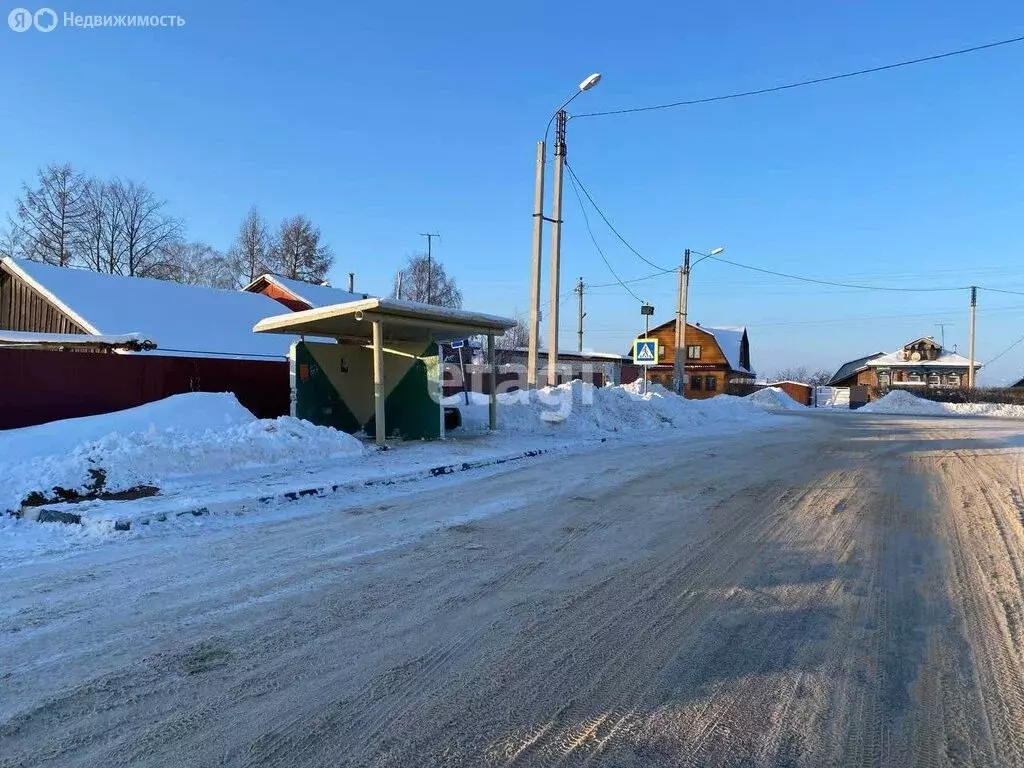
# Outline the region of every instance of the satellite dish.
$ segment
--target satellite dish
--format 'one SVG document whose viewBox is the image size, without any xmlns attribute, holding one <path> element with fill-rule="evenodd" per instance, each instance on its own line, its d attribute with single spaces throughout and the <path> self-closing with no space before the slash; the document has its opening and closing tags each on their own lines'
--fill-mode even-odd
<svg viewBox="0 0 1024 768">
<path fill-rule="evenodd" d="M 917 362 L 921 360 L 921 353 L 917 351 L 916 351 L 911 354 L 911 360 L 915 362 Z"/>
</svg>

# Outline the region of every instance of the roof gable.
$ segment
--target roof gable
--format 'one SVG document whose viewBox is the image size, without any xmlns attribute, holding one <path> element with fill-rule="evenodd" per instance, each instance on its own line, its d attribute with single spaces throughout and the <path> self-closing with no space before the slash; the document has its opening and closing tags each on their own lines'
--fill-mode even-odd
<svg viewBox="0 0 1024 768">
<path fill-rule="evenodd" d="M 245 287 L 243 291 L 254 292 L 258 291 L 263 284 L 268 283 L 273 285 L 295 300 L 306 305 L 306 308 L 317 308 L 367 299 L 372 297 L 364 293 L 355 293 L 341 290 L 328 285 L 320 285 L 267 273 L 261 276 Z"/>
<path fill-rule="evenodd" d="M 205 355 L 222 357 L 285 358 L 292 339 L 254 334 L 251 329 L 260 319 L 281 313 L 281 304 L 259 294 L 178 284 L 160 280 L 112 275 L 79 269 L 5 258 L 3 263 L 10 271 L 37 289 L 50 303 L 95 335 L 114 335 L 139 333 L 159 344 L 155 354 Z"/>
</svg>

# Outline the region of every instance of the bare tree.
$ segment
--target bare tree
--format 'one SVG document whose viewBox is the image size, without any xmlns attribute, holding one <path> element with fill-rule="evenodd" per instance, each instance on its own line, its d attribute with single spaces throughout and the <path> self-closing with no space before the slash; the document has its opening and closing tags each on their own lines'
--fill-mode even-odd
<svg viewBox="0 0 1024 768">
<path fill-rule="evenodd" d="M 23 234 L 20 228 L 13 220 L 9 220 L 9 226 L 0 231 L 0 258 L 7 257 L 16 258 L 20 258 L 22 254 L 22 238 Z"/>
<path fill-rule="evenodd" d="M 520 349 L 527 348 L 529 344 L 529 321 L 527 316 L 516 311 L 513 315 L 515 322 L 515 326 L 505 331 L 504 335 L 496 339 L 496 347 L 503 350 Z M 542 321 L 542 314 L 538 312 L 538 322 Z"/>
<path fill-rule="evenodd" d="M 180 240 L 182 232 L 181 222 L 165 213 L 165 201 L 158 199 L 145 185 L 134 182 L 121 182 L 116 180 L 110 184 L 111 193 L 115 196 L 115 205 L 122 229 L 120 237 L 123 248 L 118 273 L 133 276 L 144 276 L 164 269 L 159 262 L 169 247 Z"/>
<path fill-rule="evenodd" d="M 824 386 L 830 381 L 833 375 L 831 371 L 824 369 L 819 369 L 810 375 L 806 383 L 812 386 Z"/>
<path fill-rule="evenodd" d="M 435 259 L 430 259 L 425 253 L 410 256 L 406 265 L 396 277 L 392 296 L 401 299 L 453 308 L 462 308 L 462 295 L 453 278 L 449 278 L 442 263 Z M 401 291 L 399 295 L 399 281 L 401 281 Z"/>
<path fill-rule="evenodd" d="M 774 377 L 774 381 L 790 381 L 806 383 L 810 375 L 809 369 L 805 366 L 794 366 L 778 370 Z"/>
<path fill-rule="evenodd" d="M 149 269 L 147 276 L 185 284 L 225 289 L 233 289 L 237 287 L 236 273 L 229 258 L 209 245 L 202 243 L 190 243 L 174 242 L 162 249 L 161 257 Z"/>
<path fill-rule="evenodd" d="M 791 381 L 803 383 L 813 386 L 820 386 L 825 384 L 830 380 L 832 375 L 830 371 L 822 369 L 813 372 L 806 366 L 797 366 L 783 369 L 777 372 L 774 379 L 776 381 Z"/>
<path fill-rule="evenodd" d="M 260 215 L 257 208 L 253 206 L 242 223 L 235 241 L 228 252 L 228 257 L 236 274 L 243 284 L 248 284 L 262 274 L 270 271 L 271 258 L 274 247 L 270 233 L 265 222 Z"/>
<path fill-rule="evenodd" d="M 74 254 L 72 246 L 78 229 L 85 214 L 85 199 L 90 183 L 68 163 L 51 165 L 38 171 L 37 185 L 33 187 L 23 184 L 22 195 L 17 201 L 16 211 L 22 252 L 27 258 L 52 264 L 64 266 L 71 264 Z"/>
<path fill-rule="evenodd" d="M 94 179 L 89 182 L 83 201 L 84 211 L 74 236 L 75 248 L 81 263 L 94 271 L 110 273 L 118 273 L 122 262 L 123 240 L 122 236 L 124 228 L 119 207 L 120 197 L 114 184 Z"/>
<path fill-rule="evenodd" d="M 334 260 L 334 254 L 328 246 L 320 244 L 321 232 L 305 215 L 297 215 L 282 222 L 270 259 L 274 272 L 288 278 L 317 283 L 324 282 Z"/>
</svg>

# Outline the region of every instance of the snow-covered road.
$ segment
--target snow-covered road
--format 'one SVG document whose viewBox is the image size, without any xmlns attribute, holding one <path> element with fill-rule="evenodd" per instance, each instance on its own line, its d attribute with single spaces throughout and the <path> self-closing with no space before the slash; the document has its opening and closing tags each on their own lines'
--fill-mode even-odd
<svg viewBox="0 0 1024 768">
<path fill-rule="evenodd" d="M 0 566 L 0 765 L 109 766 L 134 765 L 609 765 L 1024 765 L 1024 617 L 1020 423 L 844 414 L 795 414 L 768 431 L 623 445 L 409 485 L 347 505 L 338 497 L 302 501 L 285 514 L 203 525 L 179 535 L 143 537 Z"/>
</svg>

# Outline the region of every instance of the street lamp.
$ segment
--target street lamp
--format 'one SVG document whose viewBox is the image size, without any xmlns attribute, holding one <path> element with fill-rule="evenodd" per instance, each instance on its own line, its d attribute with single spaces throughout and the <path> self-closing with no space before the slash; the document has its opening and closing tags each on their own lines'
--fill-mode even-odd
<svg viewBox="0 0 1024 768">
<path fill-rule="evenodd" d="M 559 107 L 548 122 L 543 141 L 537 142 L 535 188 L 535 203 L 533 217 L 533 249 L 532 254 L 530 319 L 527 366 L 527 388 L 536 388 L 539 344 L 540 292 L 543 228 L 544 220 L 550 221 L 552 225 L 551 293 L 549 315 L 548 385 L 557 385 L 558 301 L 560 274 L 560 249 L 562 214 L 562 187 L 565 153 L 565 130 L 568 117 L 564 109 L 581 94 L 597 85 L 603 76 L 594 72 L 580 83 L 576 92 Z M 553 214 L 551 218 L 544 217 L 543 208 L 546 141 L 553 121 L 556 125 L 555 166 Z"/>
<path fill-rule="evenodd" d="M 673 383 L 676 393 L 685 398 L 685 357 L 686 353 L 685 338 L 687 319 L 687 310 L 689 275 L 691 268 L 705 259 L 714 257 L 724 252 L 725 247 L 716 247 L 708 253 L 703 253 L 689 249 L 685 249 L 683 263 L 679 271 L 676 318 L 675 327 L 675 349 L 673 361 Z M 695 253 L 701 257 L 691 264 L 691 253 Z"/>
</svg>

